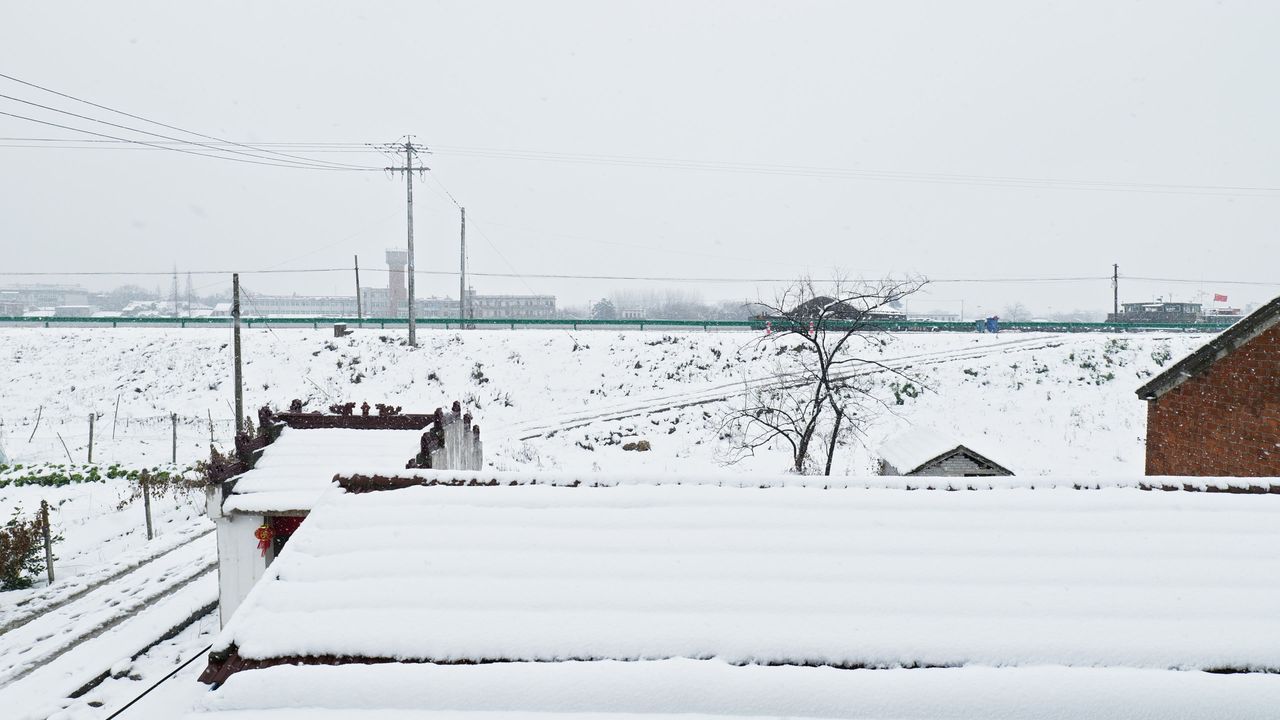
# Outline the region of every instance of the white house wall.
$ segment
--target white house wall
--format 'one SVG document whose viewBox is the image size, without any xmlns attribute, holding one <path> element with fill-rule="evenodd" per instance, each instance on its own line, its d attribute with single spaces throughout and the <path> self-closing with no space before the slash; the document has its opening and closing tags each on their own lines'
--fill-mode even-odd
<svg viewBox="0 0 1280 720">
<path fill-rule="evenodd" d="M 238 515 L 222 516 L 216 520 L 219 561 L 219 607 L 221 624 L 225 626 L 236 609 L 265 571 L 271 552 L 265 558 L 258 548 L 254 532 L 265 521 L 262 515 Z"/>
</svg>

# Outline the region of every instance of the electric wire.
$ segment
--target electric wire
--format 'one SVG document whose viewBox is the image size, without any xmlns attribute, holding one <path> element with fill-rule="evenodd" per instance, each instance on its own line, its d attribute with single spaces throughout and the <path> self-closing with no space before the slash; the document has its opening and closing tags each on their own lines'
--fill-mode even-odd
<svg viewBox="0 0 1280 720">
<path fill-rule="evenodd" d="M 780 164 L 742 163 L 617 155 L 569 153 L 436 145 L 431 147 L 438 155 L 498 159 L 672 169 L 806 177 L 825 179 L 870 180 L 965 185 L 978 187 L 1073 190 L 1237 197 L 1280 198 L 1280 187 L 1265 186 L 1128 182 L 1107 180 L 1076 179 L 849 168 Z M 339 142 L 263 142 L 254 147 L 277 147 L 310 148 L 317 152 L 363 152 L 361 143 Z M 56 138 L 0 138 L 4 142 L 16 141 L 49 143 L 74 142 Z"/>
<path fill-rule="evenodd" d="M 225 149 L 206 143 L 191 141 L 186 141 L 170 136 L 103 120 L 4 94 L 0 94 L 0 98 L 25 104 L 45 110 L 120 129 L 182 144 L 183 146 L 192 145 L 208 149 L 214 152 L 223 152 L 250 157 L 261 160 L 272 160 L 258 154 L 232 149 Z M 373 169 L 362 167 L 330 164 L 326 161 L 308 161 L 297 163 L 315 169 Z M 173 149 L 173 146 L 165 145 L 166 149 Z"/>
<path fill-rule="evenodd" d="M 1280 197 L 1280 187 L 1232 185 L 1211 185 L 1127 182 L 1025 177 L 997 175 L 982 175 L 805 166 L 695 161 L 670 158 L 649 158 L 630 156 L 598 155 L 476 148 L 437 145 L 433 148 L 441 155 L 454 155 L 498 159 L 509 159 L 713 171 L 785 175 L 841 179 L 865 179 L 1003 187 L 1066 189 L 1177 194 Z"/>
<path fill-rule="evenodd" d="M 6 74 L 0 72 L 0 77 L 36 89 L 61 97 L 137 120 L 205 139 L 234 145 L 251 150 L 256 150 L 252 146 L 196 132 L 116 109 L 62 92 Z M 268 150 L 263 152 L 294 160 L 308 161 L 309 159 Z"/>
<path fill-rule="evenodd" d="M 181 147 L 174 147 L 158 145 L 146 141 L 122 138 L 85 129 L 73 127 L 4 111 L 0 111 L 1 115 L 81 133 L 133 143 L 159 149 L 210 158 L 252 164 L 295 169 L 301 169 L 325 171 L 357 171 L 357 169 L 308 167 L 294 163 L 288 164 L 223 155 L 216 155 L 192 150 Z M 381 170 L 381 168 L 362 168 L 366 170 Z"/>
</svg>

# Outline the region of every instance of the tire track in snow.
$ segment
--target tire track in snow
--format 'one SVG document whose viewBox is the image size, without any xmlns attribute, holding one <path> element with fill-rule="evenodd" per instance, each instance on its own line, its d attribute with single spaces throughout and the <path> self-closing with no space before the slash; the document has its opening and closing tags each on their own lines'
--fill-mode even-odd
<svg viewBox="0 0 1280 720">
<path fill-rule="evenodd" d="M 204 532 L 167 549 L 148 555 L 144 555 L 95 580 L 66 596 L 48 603 L 40 604 L 40 596 L 34 596 L 16 604 L 15 607 L 22 607 L 35 603 L 37 604 L 21 613 L 17 613 L 0 626 L 0 637 L 8 632 L 19 628 L 36 618 L 59 609 L 93 591 L 133 571 L 146 564 L 157 561 L 171 553 L 214 533 L 215 529 L 211 528 Z"/>
<path fill-rule="evenodd" d="M 778 377 L 766 376 L 726 383 L 695 392 L 658 397 L 640 403 L 615 407 L 610 410 L 567 414 L 550 423 L 520 424 L 496 428 L 497 432 L 507 431 L 515 434 L 515 439 L 525 441 L 602 422 L 607 422 L 727 400 L 745 390 L 777 383 Z M 1032 338 L 998 342 L 971 350 L 948 350 L 919 353 L 878 361 L 878 365 L 854 369 L 841 373 L 833 373 L 833 379 L 843 379 L 904 369 L 917 364 L 937 364 L 959 360 L 975 359 L 1006 352 L 1022 352 L 1059 346 L 1073 342 L 1082 342 L 1084 338 L 1056 336 L 1052 338 Z M 804 383 L 803 373 L 797 372 L 784 375 L 795 380 L 781 382 L 780 387 L 793 387 Z"/>
<path fill-rule="evenodd" d="M 138 612 L 78 644 L 73 652 L 67 652 L 35 668 L 17 682 L 0 682 L 0 703 L 6 720 L 43 720 L 67 707 L 64 698 L 75 697 L 80 690 L 90 689 L 120 661 L 135 658 L 178 629 L 208 616 L 207 610 L 217 604 L 217 570 L 208 570 L 170 589 L 146 608 L 146 612 Z"/>
<path fill-rule="evenodd" d="M 137 567 L 24 624 L 0 637 L 0 687 L 7 686 L 136 616 L 215 569 L 217 564 L 216 545 L 210 532 L 200 537 Z"/>
</svg>

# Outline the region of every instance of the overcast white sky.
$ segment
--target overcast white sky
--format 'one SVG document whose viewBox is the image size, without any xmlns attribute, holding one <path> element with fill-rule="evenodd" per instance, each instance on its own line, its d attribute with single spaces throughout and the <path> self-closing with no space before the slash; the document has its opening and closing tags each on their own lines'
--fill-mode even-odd
<svg viewBox="0 0 1280 720">
<path fill-rule="evenodd" d="M 501 272 L 680 276 L 789 277 L 801 272 L 922 273 L 935 278 L 1107 275 L 1115 261 L 1127 275 L 1280 282 L 1280 97 L 1274 82 L 1280 59 L 1280 2 L 654 2 L 572 3 L 64 2 L 8 3 L 0 23 L 0 72 L 180 127 L 244 142 L 385 142 L 408 133 L 439 150 L 426 161 L 469 212 L 472 269 Z M 144 270 L 346 266 L 357 252 L 366 266 L 380 267 L 383 249 L 404 243 L 404 181 L 382 175 L 272 168 L 159 151 L 0 148 L 0 270 Z M 967 300 L 969 314 L 1021 299 L 1038 310 L 1109 307 L 1109 282 L 1032 285 L 936 285 L 929 304 Z M 457 151 L 480 148 L 741 164 L 890 172 L 894 178 L 838 177 L 482 157 Z M 457 269 L 457 211 L 430 185 L 417 195 L 419 269 Z M 1125 282 L 1121 301 L 1218 291 L 1242 302 L 1267 299 L 1280 287 Z M 479 291 L 552 292 L 569 304 L 633 284 L 530 279 L 526 281 L 476 280 Z M 348 275 L 245 279 L 259 291 L 352 292 Z M 0 79 L 0 93 L 136 126 L 141 124 Z M 3 137 L 75 137 L 72 133 L 0 116 Z M 1063 180 L 1034 187 L 939 181 L 938 174 Z M 0 109 L 113 133 L 120 132 L 0 99 Z M 757 285 L 694 285 L 703 298 L 756 296 Z M 1263 188 L 1229 194 L 1208 190 L 1153 192 L 1153 184 Z M 1068 180 L 1140 184 L 1131 191 L 1080 189 Z M 386 158 L 372 153 L 316 156 L 381 167 Z M 456 294 L 455 278 L 423 279 L 425 293 Z"/>
</svg>

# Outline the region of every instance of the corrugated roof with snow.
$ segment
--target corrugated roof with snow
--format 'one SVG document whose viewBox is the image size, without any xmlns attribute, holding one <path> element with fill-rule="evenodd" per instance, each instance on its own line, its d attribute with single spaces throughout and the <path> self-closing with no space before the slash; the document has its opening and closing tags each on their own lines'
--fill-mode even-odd
<svg viewBox="0 0 1280 720">
<path fill-rule="evenodd" d="M 1069 685 L 1085 669 L 1109 668 L 1150 674 L 1160 686 L 1169 670 L 1278 670 L 1280 660 L 1280 495 L 1150 491 L 1131 488 L 941 492 L 819 487 L 731 487 L 676 477 L 661 485 L 563 486 L 499 477 L 485 486 L 454 486 L 460 474 L 418 472 L 417 480 L 443 484 L 354 493 L 336 488 L 324 497 L 215 641 L 216 655 L 204 678 L 226 683 L 210 701 L 209 710 L 260 709 L 287 698 L 303 707 L 345 710 L 377 708 L 539 710 L 544 701 L 588 713 L 644 705 L 667 683 L 676 700 L 664 712 L 710 712 L 687 682 L 705 675 L 718 689 L 759 684 L 795 701 L 789 714 L 821 716 L 870 681 L 865 675 L 831 674 L 832 668 L 925 667 L 965 669 L 961 675 L 900 675 L 903 685 L 983 683 L 981 669 L 1055 667 Z M 614 694 L 612 703 L 578 685 L 598 680 Z M 727 699 L 722 714 L 748 714 Z M 816 693 L 815 706 L 804 705 L 805 687 Z M 267 685 L 274 700 L 253 699 Z"/>
</svg>

